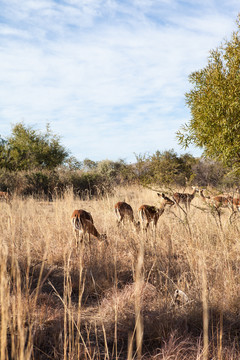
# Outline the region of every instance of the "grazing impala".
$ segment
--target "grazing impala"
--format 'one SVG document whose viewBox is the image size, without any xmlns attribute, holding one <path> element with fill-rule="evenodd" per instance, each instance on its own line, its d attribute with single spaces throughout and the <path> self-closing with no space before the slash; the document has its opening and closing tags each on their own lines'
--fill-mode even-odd
<svg viewBox="0 0 240 360">
<path fill-rule="evenodd" d="M 6 201 L 7 203 L 10 202 L 10 194 L 8 192 L 0 191 L 0 200 L 2 201 Z"/>
<path fill-rule="evenodd" d="M 208 205 L 213 207 L 217 209 L 217 210 L 222 207 L 229 208 L 233 210 L 233 201 L 237 200 L 238 199 L 233 199 L 232 196 L 225 196 L 221 195 L 209 197 L 205 197 L 203 193 L 204 189 L 202 189 L 199 191 L 201 199 Z"/>
<path fill-rule="evenodd" d="M 90 243 L 90 234 L 99 240 L 107 240 L 107 238 L 106 234 L 100 234 L 97 230 L 93 223 L 93 219 L 90 213 L 82 209 L 79 210 L 74 210 L 74 211 L 71 217 L 71 221 L 75 231 L 78 232 L 79 236 L 80 237 L 82 242 L 85 235 L 88 234 L 88 239 Z"/>
<path fill-rule="evenodd" d="M 91 214 L 88 212 L 82 209 L 78 210 L 74 210 L 74 211 L 71 217 L 71 221 L 74 228 L 75 229 L 79 226 L 79 222 L 80 216 L 82 219 L 86 219 L 93 223 L 93 219 Z"/>
<path fill-rule="evenodd" d="M 118 226 L 121 222 L 123 225 L 124 220 L 128 220 L 133 224 L 136 229 L 139 228 L 140 224 L 140 222 L 136 222 L 134 218 L 133 210 L 131 206 L 128 203 L 124 202 L 119 202 L 115 204 L 115 213 L 117 218 Z"/>
<path fill-rule="evenodd" d="M 193 192 L 191 193 L 179 193 L 177 192 L 173 194 L 173 197 L 176 204 L 179 205 L 182 203 L 185 207 L 187 212 L 190 208 L 190 205 L 195 196 L 196 192 L 199 191 L 196 187 L 193 186 Z"/>
<path fill-rule="evenodd" d="M 139 217 L 142 224 L 142 228 L 147 231 L 148 227 L 151 222 L 153 226 L 153 228 L 156 232 L 156 226 L 160 216 L 162 215 L 165 209 L 166 205 L 168 205 L 172 206 L 176 203 L 170 199 L 162 193 L 162 194 L 157 193 L 158 196 L 162 197 L 163 201 L 160 206 L 160 208 L 154 207 L 156 206 L 144 205 L 140 206 L 139 210 L 138 211 Z"/>
</svg>

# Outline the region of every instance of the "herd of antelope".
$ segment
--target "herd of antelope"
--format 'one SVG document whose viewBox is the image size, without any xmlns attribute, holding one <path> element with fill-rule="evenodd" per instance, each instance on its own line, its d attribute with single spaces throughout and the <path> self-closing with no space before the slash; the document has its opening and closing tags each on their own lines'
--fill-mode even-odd
<svg viewBox="0 0 240 360">
<path fill-rule="evenodd" d="M 159 217 L 163 214 L 166 207 L 178 206 L 180 208 L 186 213 L 189 211 L 191 203 L 198 191 L 203 202 L 217 212 L 220 218 L 220 208 L 228 208 L 232 210 L 232 215 L 240 211 L 240 198 L 234 198 L 232 195 L 204 196 L 204 189 L 200 189 L 193 187 L 193 193 L 184 193 L 174 192 L 171 199 L 164 194 L 156 193 L 162 200 L 159 208 L 151 205 L 141 205 L 138 210 L 139 221 L 135 220 L 132 206 L 125 202 L 117 202 L 114 207 L 118 225 L 123 224 L 126 220 L 132 223 L 134 229 L 138 230 L 141 228 L 146 231 L 148 230 L 150 224 L 152 224 L 152 228 L 156 233 L 156 228 Z M 108 243 L 106 234 L 100 234 L 96 228 L 91 214 L 83 209 L 73 211 L 71 218 L 71 222 L 74 230 L 82 241 L 87 234 L 89 241 L 91 235 L 99 240 L 104 240 Z M 10 194 L 7 192 L 0 191 L 0 200 L 10 203 Z M 183 205 L 185 209 L 181 207 Z"/>
<path fill-rule="evenodd" d="M 134 214 L 132 206 L 125 202 L 117 202 L 114 207 L 118 225 L 123 224 L 126 220 L 132 224 L 134 229 L 137 230 L 142 229 L 147 232 L 150 224 L 152 224 L 152 228 L 156 233 L 156 228 L 159 218 L 163 213 L 167 205 L 170 207 L 174 206 L 178 206 L 186 213 L 189 211 L 191 203 L 194 198 L 196 193 L 198 192 L 202 201 L 220 214 L 220 208 L 227 207 L 231 209 L 233 213 L 240 211 L 240 198 L 234 198 L 230 195 L 222 196 L 224 195 L 214 196 L 204 196 L 203 189 L 200 190 L 193 186 L 193 193 L 181 193 L 177 192 L 173 193 L 172 200 L 163 193 L 162 194 L 158 193 L 157 194 L 162 200 L 159 208 L 151 205 L 141 205 L 138 210 L 139 221 L 135 221 Z M 82 209 L 74 211 L 71 217 L 71 221 L 74 229 L 78 234 L 82 241 L 85 235 L 88 235 L 89 241 L 91 235 L 100 240 L 107 240 L 106 234 L 100 234 L 95 227 L 92 216 L 90 213 Z M 180 206 L 183 205 L 185 209 Z"/>
<path fill-rule="evenodd" d="M 118 225 L 123 224 L 126 220 L 133 224 L 135 230 L 139 230 L 141 223 L 143 229 L 147 231 L 150 223 L 152 223 L 155 230 L 159 218 L 163 213 L 165 209 L 166 205 L 174 206 L 175 202 L 163 194 L 156 194 L 163 199 L 159 209 L 155 206 L 145 205 L 140 206 L 138 212 L 140 221 L 135 220 L 133 211 L 132 206 L 125 202 L 120 202 L 116 203 L 114 207 Z M 107 241 L 107 237 L 106 234 L 100 234 L 95 227 L 92 215 L 88 212 L 82 209 L 78 210 L 74 210 L 71 217 L 71 222 L 73 226 L 74 231 L 78 234 L 81 240 L 83 240 L 84 236 L 87 235 L 90 242 L 90 235 L 91 235 L 98 239 Z"/>
</svg>

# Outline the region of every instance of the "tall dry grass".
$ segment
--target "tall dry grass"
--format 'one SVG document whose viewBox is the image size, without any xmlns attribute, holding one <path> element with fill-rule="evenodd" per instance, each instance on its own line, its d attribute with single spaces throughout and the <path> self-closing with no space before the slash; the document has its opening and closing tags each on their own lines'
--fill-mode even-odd
<svg viewBox="0 0 240 360">
<path fill-rule="evenodd" d="M 123 200 L 131 204 L 137 218 L 137 210 L 141 204 L 158 205 L 159 199 L 155 192 L 140 187 L 116 188 L 112 195 L 104 198 L 84 201 L 75 198 L 70 190 L 62 198 L 56 199 L 51 203 L 27 199 L 13 198 L 11 205 L 0 203 L 1 210 L 0 233 L 0 343 L 1 359 L 169 359 L 216 359 L 231 360 L 240 358 L 239 342 L 240 338 L 240 263 L 239 216 L 229 225 L 229 210 L 223 210 L 221 228 L 216 217 L 200 209 L 205 207 L 196 195 L 187 218 L 179 208 L 167 209 L 159 219 L 156 236 L 149 230 L 147 234 L 134 231 L 130 223 L 117 228 L 113 204 Z M 107 233 L 109 244 L 93 239 L 90 244 L 84 243 L 76 247 L 74 234 L 70 222 L 70 217 L 74 209 L 81 208 L 91 212 L 97 229 L 102 233 Z M 174 301 L 175 289 L 182 290 L 189 298 L 189 303 L 176 305 Z"/>
</svg>

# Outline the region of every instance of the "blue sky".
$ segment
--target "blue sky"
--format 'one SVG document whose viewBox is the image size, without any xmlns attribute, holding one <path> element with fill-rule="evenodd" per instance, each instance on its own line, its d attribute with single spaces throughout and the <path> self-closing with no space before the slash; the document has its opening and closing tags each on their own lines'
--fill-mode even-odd
<svg viewBox="0 0 240 360">
<path fill-rule="evenodd" d="M 186 107 L 184 94 L 191 88 L 187 78 L 191 72 L 200 69 L 206 65 L 210 50 L 219 46 L 224 39 L 229 39 L 236 28 L 236 21 L 240 8 L 239 0 L 106 0 L 0 0 L 0 135 L 5 138 L 11 134 L 12 125 L 21 121 L 37 130 L 44 130 L 49 122 L 53 132 L 61 136 L 61 143 L 80 161 L 87 158 L 97 161 L 107 159 L 116 160 L 120 158 L 133 163 L 136 154 L 153 153 L 157 150 L 164 151 L 173 148 L 178 154 L 186 152 L 177 144 L 176 131 L 190 119 L 189 109 Z M 192 148 L 187 151 L 197 157 L 201 154 L 201 150 Z"/>
</svg>

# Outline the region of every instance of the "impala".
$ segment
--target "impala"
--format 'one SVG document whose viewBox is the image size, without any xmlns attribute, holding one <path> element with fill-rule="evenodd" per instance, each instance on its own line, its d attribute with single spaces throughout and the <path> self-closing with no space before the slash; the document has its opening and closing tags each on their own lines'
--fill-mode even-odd
<svg viewBox="0 0 240 360">
<path fill-rule="evenodd" d="M 174 200 L 177 205 L 184 204 L 186 211 L 190 209 L 190 205 L 195 196 L 196 192 L 199 191 L 196 187 L 193 186 L 193 192 L 191 193 L 181 193 L 177 192 L 173 194 L 173 196 Z"/>
<path fill-rule="evenodd" d="M 71 221 L 75 231 L 78 232 L 79 236 L 80 237 L 82 242 L 85 235 L 88 234 L 88 239 L 90 243 L 90 234 L 99 240 L 107 240 L 107 238 L 106 234 L 100 234 L 97 230 L 93 223 L 93 219 L 90 213 L 82 209 L 79 210 L 74 210 L 74 211 L 71 217 Z"/>
<path fill-rule="evenodd" d="M 93 219 L 91 214 L 88 212 L 82 209 L 78 210 L 74 210 L 71 217 L 71 221 L 74 228 L 75 230 L 77 226 L 78 228 L 79 226 L 79 220 L 80 218 L 88 220 L 93 223 Z"/>
<path fill-rule="evenodd" d="M 218 210 L 221 207 L 227 207 L 231 209 L 233 209 L 233 201 L 237 200 L 238 199 L 233 199 L 232 196 L 225 196 L 221 195 L 209 197 L 205 197 L 203 193 L 204 189 L 202 189 L 199 191 L 201 199 L 208 205 L 212 206 Z"/>
<path fill-rule="evenodd" d="M 134 218 L 133 210 L 131 206 L 128 203 L 124 202 L 117 202 L 115 205 L 115 213 L 117 218 L 118 226 L 121 222 L 123 225 L 124 220 L 128 220 L 133 224 L 136 229 L 139 228 L 140 224 L 140 222 L 136 222 Z"/>
<path fill-rule="evenodd" d="M 160 206 L 160 208 L 154 207 L 156 206 L 144 205 L 140 206 L 140 207 L 138 211 L 139 217 L 142 224 L 142 228 L 147 231 L 148 228 L 150 223 L 152 223 L 153 228 L 156 232 L 157 221 L 158 223 L 159 218 L 163 213 L 165 209 L 166 205 L 168 205 L 172 206 L 176 203 L 170 199 L 162 193 L 162 194 L 157 193 L 158 196 L 162 197 L 163 201 Z"/>
<path fill-rule="evenodd" d="M 10 194 L 8 192 L 0 191 L 0 200 L 3 201 L 1 200 L 8 202 L 10 201 Z"/>
<path fill-rule="evenodd" d="M 238 198 L 233 198 L 232 203 L 234 211 L 240 211 L 240 199 Z"/>
</svg>

